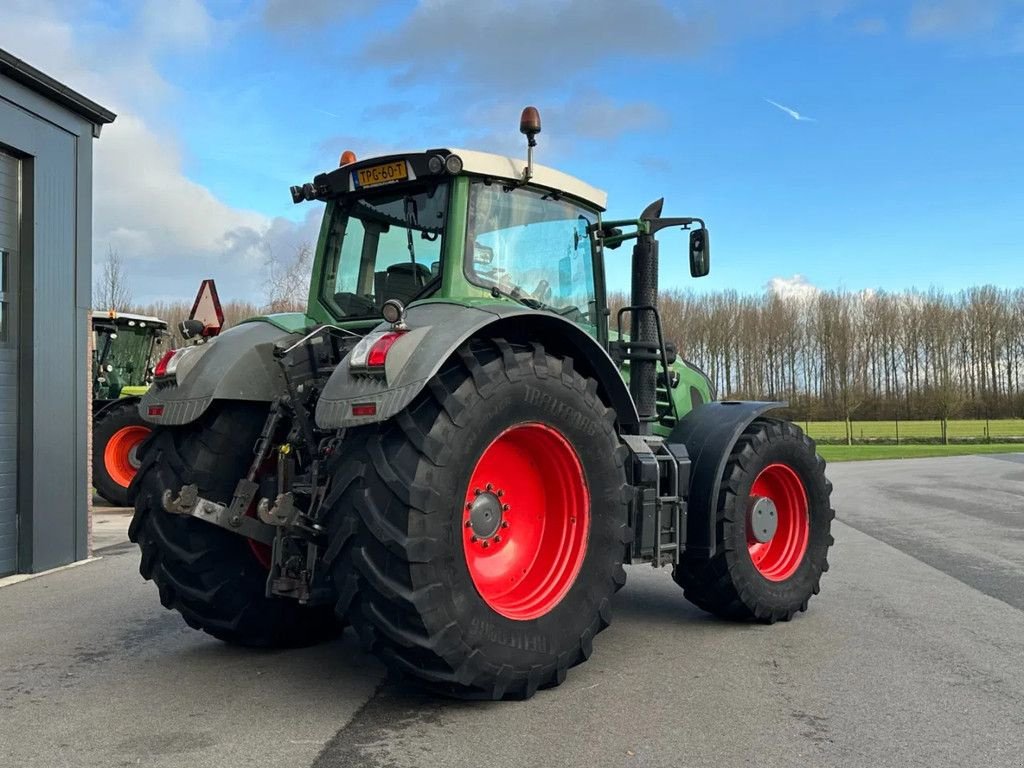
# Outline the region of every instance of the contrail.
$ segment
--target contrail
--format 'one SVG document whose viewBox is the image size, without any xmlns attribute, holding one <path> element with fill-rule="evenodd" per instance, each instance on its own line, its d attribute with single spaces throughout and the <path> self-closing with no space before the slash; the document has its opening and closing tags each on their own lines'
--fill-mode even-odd
<svg viewBox="0 0 1024 768">
<path fill-rule="evenodd" d="M 790 116 L 797 121 L 804 121 L 815 122 L 815 119 L 807 116 L 802 115 L 797 111 L 769 99 L 765 98 L 764 100 Z"/>
</svg>

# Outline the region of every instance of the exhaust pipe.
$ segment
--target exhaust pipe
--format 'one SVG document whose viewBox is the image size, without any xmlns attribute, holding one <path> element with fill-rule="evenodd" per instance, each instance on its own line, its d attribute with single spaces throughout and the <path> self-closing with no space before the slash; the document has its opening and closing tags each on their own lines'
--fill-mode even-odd
<svg viewBox="0 0 1024 768">
<path fill-rule="evenodd" d="M 656 395 L 657 373 L 657 354 L 654 350 L 658 347 L 659 341 L 654 313 L 649 309 L 634 309 L 631 314 L 631 340 L 640 343 L 640 348 L 630 362 L 630 390 L 641 419 L 653 420 L 657 415 Z M 638 237 L 633 249 L 632 260 L 632 287 L 631 304 L 635 307 L 658 307 L 658 243 L 652 233 L 642 233 Z M 641 220 L 651 221 L 660 218 L 664 201 L 663 197 L 649 205 L 640 216 Z"/>
</svg>

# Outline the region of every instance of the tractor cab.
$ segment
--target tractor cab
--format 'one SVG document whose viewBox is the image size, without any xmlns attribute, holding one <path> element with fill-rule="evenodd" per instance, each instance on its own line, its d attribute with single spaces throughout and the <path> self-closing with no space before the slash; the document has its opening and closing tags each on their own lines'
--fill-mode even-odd
<svg viewBox="0 0 1024 768">
<path fill-rule="evenodd" d="M 94 315 L 92 323 L 94 336 L 93 359 L 93 401 L 107 401 L 130 395 L 141 395 L 146 389 L 151 379 L 151 367 L 154 351 L 161 344 L 166 333 L 167 323 L 157 318 L 143 315 L 111 311 L 105 315 Z"/>
<path fill-rule="evenodd" d="M 413 302 L 454 300 L 487 303 L 510 300 L 536 309 L 546 309 L 590 327 L 591 334 L 597 336 L 601 306 L 597 300 L 603 272 L 598 261 L 594 234 L 606 201 L 605 193 L 575 178 L 543 166 L 529 166 L 512 158 L 463 149 L 441 149 L 398 154 L 358 161 L 352 152 L 344 152 L 339 169 L 317 176 L 312 183 L 291 188 L 294 201 L 320 199 L 328 203 L 309 296 L 309 314 L 318 321 L 335 323 L 379 319 L 385 301 L 394 298 L 406 306 Z"/>
</svg>

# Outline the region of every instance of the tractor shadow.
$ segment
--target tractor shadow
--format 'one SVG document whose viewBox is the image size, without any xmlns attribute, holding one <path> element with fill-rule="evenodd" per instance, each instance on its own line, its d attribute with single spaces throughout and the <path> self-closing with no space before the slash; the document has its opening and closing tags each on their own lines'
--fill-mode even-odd
<svg viewBox="0 0 1024 768">
<path fill-rule="evenodd" d="M 625 585 L 613 599 L 613 619 L 612 628 L 628 623 L 641 623 L 647 627 L 652 626 L 680 628 L 693 625 L 714 626 L 730 624 L 703 611 L 686 600 L 682 588 L 673 581 L 669 569 L 655 569 L 648 565 L 626 566 L 627 580 Z"/>
<path fill-rule="evenodd" d="M 466 701 L 444 697 L 420 688 L 414 681 L 390 676 L 383 664 L 363 649 L 355 632 L 349 627 L 332 641 L 304 648 L 262 650 L 230 646 L 186 627 L 179 617 L 169 612 L 154 616 L 138 628 L 123 628 L 125 642 L 119 653 L 132 658 L 128 696 L 145 697 L 148 690 L 202 691 L 207 701 L 260 701 L 266 717 L 289 717 L 317 702 L 338 701 L 342 723 L 349 719 L 340 711 L 351 704 L 358 711 L 326 751 L 337 759 L 357 759 L 356 747 L 367 747 L 387 733 L 418 733 L 455 718 L 492 716 L 515 702 Z M 650 645 L 708 638 L 736 626 L 717 619 L 689 604 L 667 571 L 659 572 L 644 565 L 627 568 L 627 584 L 613 599 L 613 624 L 595 640 L 595 659 L 581 668 L 600 674 L 618 675 L 623 659 Z M 590 678 L 575 670 L 569 681 L 587 685 Z M 275 691 L 268 700 L 267 690 Z"/>
</svg>

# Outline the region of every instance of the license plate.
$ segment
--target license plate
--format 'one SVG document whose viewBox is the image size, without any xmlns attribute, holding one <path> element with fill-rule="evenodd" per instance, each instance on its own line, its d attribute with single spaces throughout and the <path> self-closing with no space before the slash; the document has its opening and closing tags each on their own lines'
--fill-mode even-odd
<svg viewBox="0 0 1024 768">
<path fill-rule="evenodd" d="M 400 160 L 356 170 L 352 172 L 354 188 L 364 188 L 407 180 L 408 176 L 407 166 L 405 160 Z"/>
</svg>

